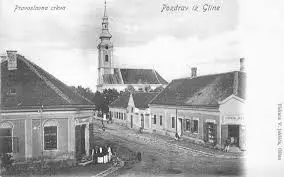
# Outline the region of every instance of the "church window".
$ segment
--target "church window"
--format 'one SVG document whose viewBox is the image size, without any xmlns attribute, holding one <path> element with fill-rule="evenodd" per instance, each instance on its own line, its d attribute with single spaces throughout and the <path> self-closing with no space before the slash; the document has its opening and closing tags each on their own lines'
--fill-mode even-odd
<svg viewBox="0 0 284 177">
<path fill-rule="evenodd" d="M 108 62 L 108 55 L 105 55 L 105 62 Z"/>
</svg>

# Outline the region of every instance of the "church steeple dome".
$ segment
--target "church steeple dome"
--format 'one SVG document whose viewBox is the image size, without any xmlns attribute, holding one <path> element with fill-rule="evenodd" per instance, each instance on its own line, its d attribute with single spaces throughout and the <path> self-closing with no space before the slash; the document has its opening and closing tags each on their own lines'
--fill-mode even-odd
<svg viewBox="0 0 284 177">
<path fill-rule="evenodd" d="M 105 0 L 104 15 L 102 18 L 102 30 L 100 36 L 100 38 L 101 40 L 105 38 L 109 39 L 113 36 L 109 33 L 108 22 L 108 18 L 106 10 L 106 0 Z"/>
</svg>

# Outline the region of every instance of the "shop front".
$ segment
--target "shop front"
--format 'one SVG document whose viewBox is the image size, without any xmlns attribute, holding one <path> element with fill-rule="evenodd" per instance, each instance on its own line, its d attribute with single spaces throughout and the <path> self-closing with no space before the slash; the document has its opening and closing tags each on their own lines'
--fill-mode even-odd
<svg viewBox="0 0 284 177">
<path fill-rule="evenodd" d="M 222 117 L 222 122 L 221 129 L 222 145 L 223 145 L 226 139 L 230 139 L 231 145 L 232 146 L 239 147 L 240 149 L 244 149 L 245 147 L 245 132 L 244 117 L 241 115 L 225 115 L 223 116 Z"/>
</svg>

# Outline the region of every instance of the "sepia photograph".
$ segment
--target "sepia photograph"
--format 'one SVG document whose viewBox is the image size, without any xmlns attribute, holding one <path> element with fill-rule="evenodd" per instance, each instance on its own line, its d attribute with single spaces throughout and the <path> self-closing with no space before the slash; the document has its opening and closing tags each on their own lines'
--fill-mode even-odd
<svg viewBox="0 0 284 177">
<path fill-rule="evenodd" d="M 250 18 L 246 14 L 242 0 L 86 0 L 82 1 L 68 0 L 0 0 L 0 55 L 1 59 L 0 116 L 0 176 L 74 176 L 105 177 L 124 176 L 188 176 L 209 177 L 239 176 L 281 176 L 280 165 L 282 161 L 282 122 L 284 101 L 276 89 L 270 96 L 271 102 L 267 101 L 265 95 L 253 96 L 265 89 L 255 85 L 255 73 L 258 65 L 263 78 L 271 76 L 269 69 L 278 71 L 282 63 L 262 60 L 257 64 L 253 55 L 259 46 L 248 41 L 254 37 L 252 31 L 256 26 L 248 22 Z M 267 109 L 272 112 L 271 121 L 266 121 L 257 115 L 266 116 L 271 114 L 260 113 Z M 260 126 L 273 124 L 273 128 L 268 127 L 266 133 Z M 275 82 L 272 78 L 266 85 L 272 87 Z M 261 109 L 262 101 L 270 105 Z M 262 161 L 269 162 L 270 166 L 265 165 Z M 275 10 L 275 20 L 278 13 Z"/>
</svg>

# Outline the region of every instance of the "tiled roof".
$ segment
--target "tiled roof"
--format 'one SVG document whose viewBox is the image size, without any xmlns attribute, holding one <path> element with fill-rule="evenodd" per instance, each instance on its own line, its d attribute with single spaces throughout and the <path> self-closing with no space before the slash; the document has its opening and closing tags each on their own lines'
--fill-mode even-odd
<svg viewBox="0 0 284 177">
<path fill-rule="evenodd" d="M 132 93 L 134 103 L 136 108 L 143 109 L 148 108 L 148 106 L 149 102 L 159 93 L 153 92 L 134 92 Z M 123 93 L 121 96 L 111 103 L 109 107 L 118 108 L 127 108 L 129 100 L 130 95 L 130 92 L 125 92 L 127 93 Z"/>
<path fill-rule="evenodd" d="M 122 108 L 127 108 L 129 100 L 130 94 L 130 92 L 125 92 L 127 93 L 124 93 L 121 95 L 109 105 L 109 107 Z"/>
<path fill-rule="evenodd" d="M 245 98 L 245 82 L 246 76 L 244 72 L 235 71 L 237 72 L 232 72 L 217 74 L 201 76 L 190 78 L 177 79 L 172 81 L 150 104 L 167 105 L 173 105 L 196 106 L 218 106 L 219 104 L 218 102 L 224 99 L 233 94 L 243 99 Z"/>
<path fill-rule="evenodd" d="M 31 108 L 43 105 L 45 107 L 83 107 L 81 108 L 93 107 L 94 104 L 89 100 L 77 93 L 73 92 L 73 90 L 69 87 L 44 70 L 21 55 L 17 55 L 17 69 L 10 71 L 7 68 L 7 61 L 1 62 L 1 93 L 2 109 L 20 109 Z M 12 88 L 16 90 L 16 94 L 10 94 L 8 93 Z"/>
<path fill-rule="evenodd" d="M 136 108 L 143 109 L 148 108 L 149 101 L 150 102 L 158 93 L 154 92 L 135 92 L 134 94 L 133 92 L 133 97 L 134 103 Z"/>
<path fill-rule="evenodd" d="M 167 84 L 167 81 L 160 76 L 159 73 L 154 70 L 150 69 L 127 69 L 123 68 L 125 69 L 120 69 L 123 81 L 124 81 L 124 84 Z"/>
<path fill-rule="evenodd" d="M 114 74 L 104 74 L 103 77 L 104 84 L 122 84 L 122 78 L 120 76 L 119 72 L 120 72 L 118 68 L 114 68 Z"/>
</svg>

